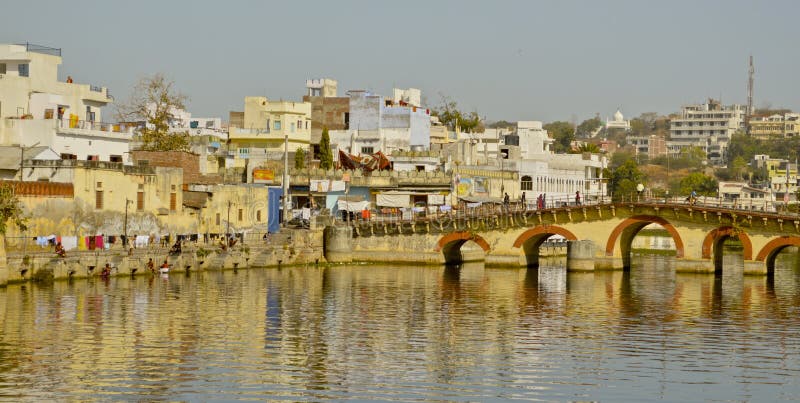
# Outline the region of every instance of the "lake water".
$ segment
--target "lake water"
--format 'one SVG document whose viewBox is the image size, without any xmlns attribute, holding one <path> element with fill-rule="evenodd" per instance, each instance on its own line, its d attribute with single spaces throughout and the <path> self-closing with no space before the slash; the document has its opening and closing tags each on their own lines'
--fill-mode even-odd
<svg viewBox="0 0 800 403">
<path fill-rule="evenodd" d="M 558 261 L 540 269 L 485 269 L 481 263 L 459 267 L 390 267 L 368 266 L 288 268 L 196 273 L 186 276 L 120 278 L 58 282 L 48 286 L 12 285 L 0 290 L 0 399 L 19 401 L 107 401 L 111 400 L 182 401 L 278 400 L 295 401 L 354 400 L 434 401 L 577 400 L 624 401 L 664 400 L 668 401 L 795 400 L 800 390 L 800 280 L 793 255 L 782 256 L 774 277 L 743 277 L 735 259 L 727 259 L 725 275 L 675 275 L 671 257 L 636 256 L 631 272 L 567 273 Z"/>
</svg>

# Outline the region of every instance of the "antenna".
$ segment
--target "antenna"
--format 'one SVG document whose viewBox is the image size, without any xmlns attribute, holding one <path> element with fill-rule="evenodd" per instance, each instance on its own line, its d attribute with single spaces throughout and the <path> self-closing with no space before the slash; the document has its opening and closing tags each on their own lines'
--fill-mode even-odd
<svg viewBox="0 0 800 403">
<path fill-rule="evenodd" d="M 753 108 L 753 101 L 754 79 L 754 70 L 753 57 L 754 56 L 750 55 L 749 60 L 748 78 L 747 93 L 747 103 L 746 120 L 745 127 L 748 133 L 750 132 L 750 119 L 754 111 Z"/>
</svg>

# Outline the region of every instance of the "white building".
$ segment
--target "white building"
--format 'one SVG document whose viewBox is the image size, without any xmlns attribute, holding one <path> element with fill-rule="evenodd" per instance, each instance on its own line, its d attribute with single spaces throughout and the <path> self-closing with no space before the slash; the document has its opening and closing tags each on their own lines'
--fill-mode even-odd
<svg viewBox="0 0 800 403">
<path fill-rule="evenodd" d="M 607 130 L 612 129 L 619 129 L 627 131 L 631 130 L 630 120 L 625 120 L 623 115 L 619 109 L 613 114 L 613 120 L 606 119 L 605 126 Z"/>
<path fill-rule="evenodd" d="M 431 123 L 429 110 L 414 106 L 399 105 L 392 100 L 386 100 L 382 97 L 362 90 L 348 91 L 350 97 L 349 130 L 333 130 L 329 133 L 334 154 L 334 158 L 338 158 L 338 149 L 355 155 L 370 154 L 380 151 L 387 155 L 391 155 L 394 151 L 420 151 L 430 149 L 430 131 Z"/>
<path fill-rule="evenodd" d="M 705 151 L 710 162 L 718 164 L 724 161 L 727 148 L 731 138 L 736 131 L 744 129 L 744 120 L 747 106 L 735 105 L 724 106 L 718 101 L 710 99 L 704 104 L 683 106 L 680 117 L 670 122 L 670 135 L 671 141 L 668 147 L 671 153 L 675 151 L 681 151 L 687 147 L 699 146 Z"/>
<path fill-rule="evenodd" d="M 204 118 L 192 117 L 191 113 L 185 110 L 176 108 L 171 108 L 170 113 L 172 116 L 169 122 L 169 131 L 173 133 L 186 132 L 193 136 L 215 136 L 222 140 L 226 140 L 228 136 L 227 130 L 222 125 L 222 119 L 218 117 L 212 118 Z"/>
<path fill-rule="evenodd" d="M 498 144 L 498 151 L 495 159 L 481 160 L 466 138 L 450 146 L 450 153 L 447 157 L 451 167 L 455 166 L 459 174 L 457 186 L 458 196 L 468 200 L 476 200 L 502 197 L 506 192 L 513 200 L 519 200 L 524 191 L 528 205 L 534 205 L 538 195 L 546 193 L 548 203 L 559 203 L 574 202 L 575 192 L 580 192 L 582 200 L 596 200 L 605 196 L 606 186 L 602 177 L 602 170 L 608 165 L 605 156 L 598 154 L 553 154 L 550 147 L 553 141 L 539 121 L 524 121 L 518 123 L 516 133 L 503 136 L 503 141 Z"/>
<path fill-rule="evenodd" d="M 404 104 L 407 106 L 417 107 L 421 107 L 421 90 L 413 88 L 403 89 L 393 88 L 393 95 L 392 97 L 393 103 L 400 105 Z"/>
<path fill-rule="evenodd" d="M 67 159 L 97 160 L 119 162 L 129 157 L 129 145 L 134 128 L 123 125 L 102 122 L 102 108 L 114 101 L 105 87 L 73 83 L 71 76 L 65 81 L 58 81 L 58 66 L 62 63 L 61 50 L 28 44 L 22 45 L 7 45 L 0 45 L 0 145 L 31 146 L 48 146 Z"/>
</svg>

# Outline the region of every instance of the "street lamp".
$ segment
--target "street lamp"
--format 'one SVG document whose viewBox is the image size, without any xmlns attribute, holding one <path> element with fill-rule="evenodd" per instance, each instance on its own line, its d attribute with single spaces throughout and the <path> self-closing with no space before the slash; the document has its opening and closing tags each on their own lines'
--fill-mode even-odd
<svg viewBox="0 0 800 403">
<path fill-rule="evenodd" d="M 644 185 L 640 183 L 638 185 L 637 183 L 636 189 L 638 194 L 637 195 L 637 202 L 641 201 L 640 200 L 641 195 L 644 189 Z"/>
<path fill-rule="evenodd" d="M 123 242 L 123 247 L 127 247 L 128 242 L 129 242 L 127 233 L 128 217 L 128 205 L 133 201 L 127 198 L 125 200 L 125 204 L 124 225 L 123 231 L 124 235 Z"/>
</svg>

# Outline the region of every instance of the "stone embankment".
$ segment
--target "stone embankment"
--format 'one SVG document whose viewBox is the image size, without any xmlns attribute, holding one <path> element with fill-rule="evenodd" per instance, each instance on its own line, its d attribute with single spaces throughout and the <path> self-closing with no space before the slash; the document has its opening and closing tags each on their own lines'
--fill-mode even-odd
<svg viewBox="0 0 800 403">
<path fill-rule="evenodd" d="M 224 251 L 218 245 L 186 242 L 179 255 L 169 255 L 169 248 L 153 246 L 134 250 L 132 254 L 120 247 L 107 250 L 83 251 L 69 251 L 66 257 L 58 257 L 50 248 L 41 251 L 11 252 L 6 256 L 5 276 L 0 276 L 0 285 L 31 281 L 43 281 L 98 277 L 107 262 L 112 268 L 111 276 L 152 275 L 147 269 L 148 260 L 152 259 L 157 270 L 166 259 L 170 267 L 170 273 L 183 273 L 208 270 L 224 270 L 324 263 L 322 247 L 322 231 L 298 230 L 285 230 L 280 234 L 271 235 L 269 240 L 237 245 L 230 249 Z"/>
</svg>

